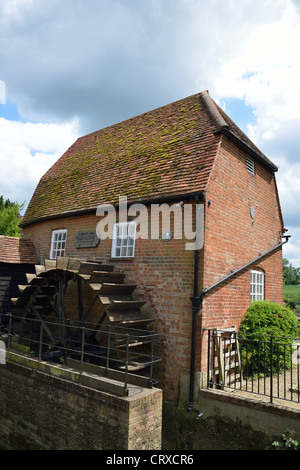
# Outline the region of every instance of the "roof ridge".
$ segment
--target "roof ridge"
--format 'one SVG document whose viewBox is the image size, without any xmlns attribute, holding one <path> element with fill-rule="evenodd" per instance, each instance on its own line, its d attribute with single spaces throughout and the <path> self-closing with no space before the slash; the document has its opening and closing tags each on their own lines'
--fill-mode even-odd
<svg viewBox="0 0 300 470">
<path fill-rule="evenodd" d="M 154 113 L 168 107 L 187 100 L 193 98 L 200 97 L 203 92 L 199 92 L 188 96 L 184 98 L 176 99 L 176 100 L 157 107 L 143 112 L 113 123 L 109 124 L 104 127 L 78 137 L 77 138 L 74 143 L 75 143 L 79 140 L 86 138 L 103 131 L 107 130 L 116 126 L 120 126 L 131 121 L 131 120 L 135 120 L 147 115 L 148 114 Z"/>
<path fill-rule="evenodd" d="M 219 128 L 229 128 L 229 125 L 225 120 L 219 111 L 214 100 L 210 97 L 209 92 L 208 90 L 207 90 L 199 94 L 202 96 L 203 100 L 211 115 L 215 123 L 218 127 Z"/>
</svg>

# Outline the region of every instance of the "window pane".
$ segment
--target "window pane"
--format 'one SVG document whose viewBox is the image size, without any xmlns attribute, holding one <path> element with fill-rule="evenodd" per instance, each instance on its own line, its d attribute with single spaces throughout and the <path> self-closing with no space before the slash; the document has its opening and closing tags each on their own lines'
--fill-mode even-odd
<svg viewBox="0 0 300 470">
<path fill-rule="evenodd" d="M 135 224 L 130 224 L 129 227 L 129 233 L 128 231 L 129 236 L 134 237 L 135 235 Z"/>
<path fill-rule="evenodd" d="M 128 241 L 128 245 L 130 246 L 134 246 L 134 239 L 133 238 L 129 238 Z"/>
<path fill-rule="evenodd" d="M 264 274 L 263 272 L 255 271 L 251 271 L 250 278 L 250 299 L 253 300 L 263 300 L 264 298 Z"/>
<path fill-rule="evenodd" d="M 136 224 L 131 222 L 132 223 L 120 223 L 115 225 L 114 230 L 114 235 L 115 235 L 112 248 L 112 257 L 133 257 L 134 253 L 135 237 Z"/>
<path fill-rule="evenodd" d="M 128 250 L 127 256 L 128 255 L 129 256 L 133 256 L 133 247 L 129 247 Z"/>
<path fill-rule="evenodd" d="M 121 250 L 121 256 L 124 256 L 125 258 L 126 254 L 126 247 L 122 247 Z"/>
<path fill-rule="evenodd" d="M 51 259 L 55 259 L 59 256 L 65 256 L 66 245 L 67 231 L 65 230 L 58 230 L 52 232 L 50 256 Z"/>
</svg>

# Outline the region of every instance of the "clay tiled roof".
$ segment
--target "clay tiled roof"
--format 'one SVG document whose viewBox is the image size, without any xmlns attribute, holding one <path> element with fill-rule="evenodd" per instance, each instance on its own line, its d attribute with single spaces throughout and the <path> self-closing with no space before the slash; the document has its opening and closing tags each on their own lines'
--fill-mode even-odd
<svg viewBox="0 0 300 470">
<path fill-rule="evenodd" d="M 206 91 L 143 114 L 85 136 L 78 139 L 41 179 L 32 198 L 22 222 L 23 225 L 46 218 L 87 209 L 93 209 L 104 203 L 117 203 L 119 196 L 127 196 L 129 202 L 165 196 L 181 195 L 205 190 L 223 133 L 234 133 L 238 139 L 244 138 L 245 144 L 255 152 L 259 151 L 252 143 L 213 101 Z M 261 158 L 267 163 L 271 163 L 260 153 Z"/>
<path fill-rule="evenodd" d="M 0 262 L 20 264 L 38 264 L 39 262 L 35 249 L 33 245 L 30 240 L 24 240 L 16 237 L 0 236 Z"/>
</svg>

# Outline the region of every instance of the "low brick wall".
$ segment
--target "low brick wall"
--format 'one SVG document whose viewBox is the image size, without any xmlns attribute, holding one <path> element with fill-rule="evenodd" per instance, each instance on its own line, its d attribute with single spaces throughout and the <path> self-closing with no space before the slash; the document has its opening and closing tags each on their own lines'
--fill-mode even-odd
<svg viewBox="0 0 300 470">
<path fill-rule="evenodd" d="M 235 423 L 239 422 L 243 426 L 253 430 L 252 432 L 261 433 L 271 440 L 280 437 L 285 428 L 290 427 L 295 433 L 295 439 L 300 441 L 300 407 L 298 403 L 294 403 L 287 401 L 275 399 L 273 404 L 260 398 L 256 398 L 250 392 L 247 397 L 243 397 L 235 396 L 234 393 L 226 393 L 215 390 L 202 390 L 200 400 L 201 409 L 206 417 L 211 416 L 216 416 L 231 420 Z"/>
<path fill-rule="evenodd" d="M 92 376 L 88 386 L 80 384 L 73 380 L 69 380 L 65 375 L 53 374 L 15 362 L 9 361 L 4 365 L 0 365 L 0 448 L 7 450 L 68 450 L 157 450 L 161 449 L 162 407 L 162 391 L 158 389 L 149 389 L 135 386 L 128 397 L 118 396 L 92 387 Z"/>
<path fill-rule="evenodd" d="M 259 399 L 251 398 L 251 394 L 246 398 L 237 397 L 232 393 L 227 393 L 215 390 L 206 390 L 202 389 L 193 411 L 189 413 L 183 403 L 179 406 L 169 403 L 164 403 L 163 418 L 163 435 L 162 446 L 163 450 L 274 450 L 273 442 L 280 440 L 283 432 L 288 427 L 295 432 L 295 439 L 300 442 L 300 412 L 299 405 L 291 406 L 276 404 L 270 404 Z"/>
</svg>

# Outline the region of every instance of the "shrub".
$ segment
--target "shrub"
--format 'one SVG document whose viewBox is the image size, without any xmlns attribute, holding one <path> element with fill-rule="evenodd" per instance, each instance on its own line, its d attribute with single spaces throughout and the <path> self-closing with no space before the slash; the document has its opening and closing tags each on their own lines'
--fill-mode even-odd
<svg viewBox="0 0 300 470">
<path fill-rule="evenodd" d="M 244 374 L 249 375 L 258 375 L 262 374 L 269 375 L 272 363 L 274 371 L 279 372 L 290 367 L 293 350 L 292 345 L 295 339 L 298 335 L 298 322 L 295 314 L 291 309 L 269 301 L 256 301 L 252 302 L 244 317 L 240 326 L 240 338 L 242 362 L 244 369 Z M 273 353 L 271 363 L 271 338 L 272 340 L 272 349 Z"/>
<path fill-rule="evenodd" d="M 299 443 L 298 441 L 294 439 L 295 435 L 295 431 L 288 427 L 284 431 L 281 437 L 281 441 L 274 441 L 272 445 L 274 446 L 276 450 L 299 450 Z"/>
</svg>

